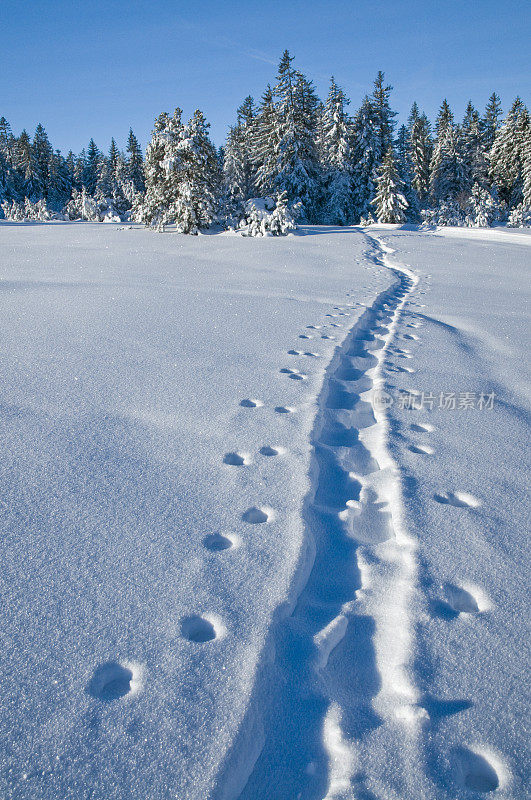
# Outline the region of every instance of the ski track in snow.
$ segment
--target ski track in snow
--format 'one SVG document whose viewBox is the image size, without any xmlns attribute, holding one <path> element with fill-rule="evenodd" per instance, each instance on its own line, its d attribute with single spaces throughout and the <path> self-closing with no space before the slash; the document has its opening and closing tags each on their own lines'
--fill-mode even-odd
<svg viewBox="0 0 531 800">
<path fill-rule="evenodd" d="M 392 262 L 390 249 L 377 239 L 368 236 L 371 259 L 376 266 L 390 269 L 394 281 L 361 316 L 337 351 L 328 369 L 320 398 L 313 436 L 312 493 L 305 510 L 308 532 L 315 551 L 314 565 L 292 615 L 276 643 L 280 690 L 273 718 L 266 722 L 266 743 L 241 798 L 262 798 L 266 773 L 273 774 L 278 798 L 353 798 L 354 785 L 367 791 L 361 747 L 354 746 L 379 725 L 399 726 L 402 780 L 408 785 L 407 762 L 412 749 L 416 747 L 416 732 L 427 715 L 411 677 L 411 623 L 407 607 L 416 582 L 415 542 L 404 529 L 398 471 L 386 445 L 388 434 L 383 366 L 392 345 L 396 346 L 397 326 L 408 298 L 418 282 L 413 272 Z M 282 369 L 290 378 L 298 372 Z M 283 731 L 281 739 L 275 736 L 275 729 Z"/>
</svg>

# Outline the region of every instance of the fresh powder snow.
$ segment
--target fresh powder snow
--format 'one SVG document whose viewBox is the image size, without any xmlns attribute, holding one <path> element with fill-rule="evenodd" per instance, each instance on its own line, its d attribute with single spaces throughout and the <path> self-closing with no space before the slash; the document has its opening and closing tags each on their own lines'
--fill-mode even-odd
<svg viewBox="0 0 531 800">
<path fill-rule="evenodd" d="M 2 532 L 0 690 L 1 796 L 23 800 L 163 800 L 324 800 L 524 798 L 529 784 L 525 677 L 529 661 L 527 503 L 529 386 L 527 300 L 530 238 L 525 231 L 420 231 L 389 225 L 344 228 L 303 226 L 287 237 L 248 238 L 231 233 L 186 237 L 108 223 L 2 223 L 0 227 L 2 373 Z"/>
</svg>

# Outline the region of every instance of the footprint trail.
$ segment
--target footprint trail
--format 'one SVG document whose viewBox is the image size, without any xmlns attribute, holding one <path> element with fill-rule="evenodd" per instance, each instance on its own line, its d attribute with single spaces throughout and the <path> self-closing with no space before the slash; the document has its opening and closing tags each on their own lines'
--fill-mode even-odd
<svg viewBox="0 0 531 800">
<path fill-rule="evenodd" d="M 388 450 L 389 425 L 385 408 L 383 364 L 396 337 L 399 317 L 418 280 L 412 272 L 391 262 L 387 247 L 374 237 L 368 237 L 372 263 L 391 272 L 392 284 L 365 310 L 337 350 L 325 374 L 313 431 L 312 487 L 304 508 L 309 551 L 313 566 L 290 619 L 273 631 L 275 659 L 270 683 L 277 689 L 263 700 L 265 744 L 239 800 L 262 800 L 264 785 L 274 785 L 276 796 L 315 800 L 326 797 L 354 797 L 354 781 L 360 796 L 373 796 L 368 776 L 378 782 L 382 768 L 362 745 L 366 737 L 378 737 L 381 746 L 394 748 L 395 784 L 415 796 L 409 764 L 418 751 L 417 730 L 428 714 L 411 679 L 413 624 L 409 607 L 416 585 L 416 544 L 404 528 L 398 469 Z"/>
</svg>

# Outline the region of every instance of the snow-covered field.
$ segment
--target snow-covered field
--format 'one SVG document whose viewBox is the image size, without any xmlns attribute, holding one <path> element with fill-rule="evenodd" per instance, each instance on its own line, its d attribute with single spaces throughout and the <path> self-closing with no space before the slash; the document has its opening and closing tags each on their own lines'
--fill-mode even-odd
<svg viewBox="0 0 531 800">
<path fill-rule="evenodd" d="M 228 234 L 188 237 L 101 224 L 12 224 L 0 223 L 1 334 L 2 530 L 0 688 L 1 720 L 0 794 L 18 800 L 163 800 L 292 800 L 525 798 L 527 789 L 526 682 L 529 630 L 526 476 L 529 383 L 526 303 L 531 237 L 522 232 L 421 233 L 389 227 L 304 228 L 285 238 L 248 239 Z"/>
</svg>

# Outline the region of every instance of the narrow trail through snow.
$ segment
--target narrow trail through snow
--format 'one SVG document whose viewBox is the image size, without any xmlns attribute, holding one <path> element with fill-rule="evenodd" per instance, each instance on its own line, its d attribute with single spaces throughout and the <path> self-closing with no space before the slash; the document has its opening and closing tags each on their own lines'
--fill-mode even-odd
<svg viewBox="0 0 531 800">
<path fill-rule="evenodd" d="M 411 677 L 411 622 L 408 610 L 416 579 L 415 542 L 404 529 L 398 469 L 387 448 L 389 427 L 385 408 L 390 400 L 384 389 L 383 364 L 396 337 L 397 324 L 406 301 L 418 282 L 414 273 L 390 260 L 391 250 L 369 235 L 369 257 L 377 267 L 390 269 L 394 281 L 360 317 L 336 353 L 326 373 L 313 432 L 312 489 L 304 507 L 307 531 L 314 554 L 312 570 L 288 622 L 279 626 L 274 645 L 276 655 L 273 694 L 265 714 L 265 743 L 240 800 L 260 799 L 272 784 L 277 798 L 324 799 L 371 796 L 367 776 L 370 772 L 372 785 L 389 785 L 413 795 L 408 766 L 416 741 L 415 732 L 426 715 Z M 393 770 L 392 781 L 384 772 Z"/>
</svg>

